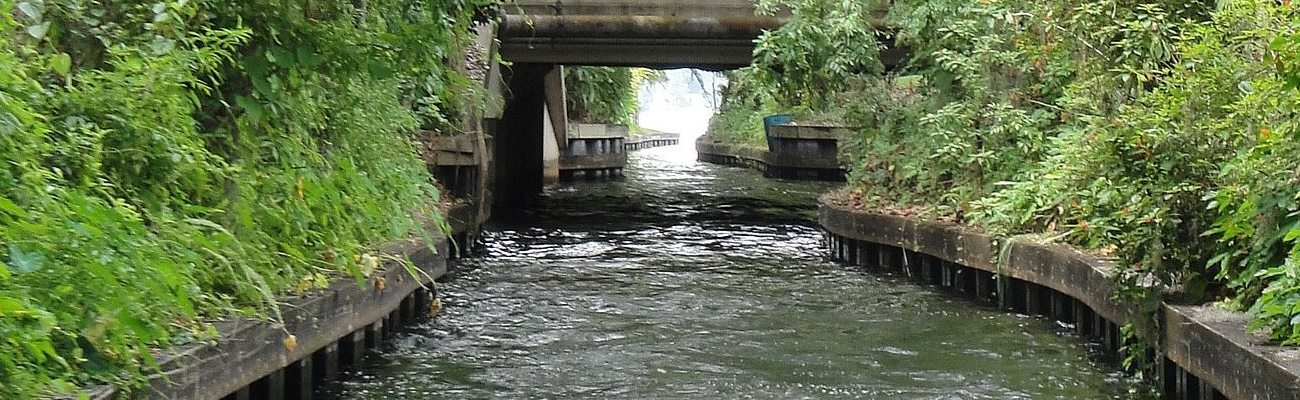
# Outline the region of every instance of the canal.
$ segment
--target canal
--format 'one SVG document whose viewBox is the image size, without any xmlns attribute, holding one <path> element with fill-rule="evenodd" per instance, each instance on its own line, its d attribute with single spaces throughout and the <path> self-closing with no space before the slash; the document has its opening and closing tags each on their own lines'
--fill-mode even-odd
<svg viewBox="0 0 1300 400">
<path fill-rule="evenodd" d="M 526 220 L 488 227 L 482 258 L 462 260 L 438 287 L 445 308 L 436 319 L 410 328 L 319 395 L 328 399 L 510 398 L 798 398 L 1105 399 L 1123 396 L 1131 388 L 1112 363 L 1097 362 L 1097 351 L 1053 323 L 983 307 L 901 279 L 829 262 L 815 220 L 816 198 L 832 185 L 768 180 L 753 171 L 697 163 L 686 145 L 632 152 L 624 181 L 565 184 L 549 188 L 541 210 Z"/>
</svg>

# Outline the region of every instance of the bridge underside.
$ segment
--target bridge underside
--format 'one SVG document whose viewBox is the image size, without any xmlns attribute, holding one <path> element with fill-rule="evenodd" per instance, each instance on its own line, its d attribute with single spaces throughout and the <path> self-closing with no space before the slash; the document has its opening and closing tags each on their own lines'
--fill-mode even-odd
<svg viewBox="0 0 1300 400">
<path fill-rule="evenodd" d="M 671 68 L 686 67 L 717 70 L 739 68 L 750 64 L 755 41 L 764 31 L 780 28 L 782 18 L 756 16 L 753 0 L 669 0 L 649 1 L 627 0 L 518 0 L 504 7 L 505 17 L 499 31 L 500 53 L 504 60 L 523 63 Z"/>
<path fill-rule="evenodd" d="M 755 40 L 764 30 L 779 28 L 779 19 L 750 16 L 702 17 L 642 16 L 507 16 L 501 32 L 501 54 L 504 60 L 525 63 L 546 63 L 576 65 L 629 66 L 660 68 L 679 68 L 686 67 L 717 70 L 738 68 L 750 64 Z"/>
<path fill-rule="evenodd" d="M 702 45 L 694 44 L 643 43 L 562 42 L 546 41 L 526 44 L 504 43 L 501 50 L 507 60 L 529 63 L 555 62 L 563 64 L 626 67 L 644 67 L 658 69 L 693 68 L 718 71 L 740 68 L 749 64 L 752 48 L 737 47 L 724 44 Z M 690 54 L 689 58 L 681 54 Z"/>
</svg>

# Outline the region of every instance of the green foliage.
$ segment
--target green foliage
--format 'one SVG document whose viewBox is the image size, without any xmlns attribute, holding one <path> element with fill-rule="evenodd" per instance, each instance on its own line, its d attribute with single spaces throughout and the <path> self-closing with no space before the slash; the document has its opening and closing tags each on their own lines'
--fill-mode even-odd
<svg viewBox="0 0 1300 400">
<path fill-rule="evenodd" d="M 879 59 L 880 47 L 872 21 L 877 21 L 875 3 L 856 0 L 763 0 L 758 2 L 759 9 L 770 13 L 778 7 L 786 7 L 792 14 L 787 24 L 780 29 L 765 33 L 756 41 L 753 69 L 750 78 L 755 79 L 772 92 L 780 104 L 787 106 L 802 106 L 817 110 L 826 109 L 828 97 L 823 94 L 840 92 L 853 80 L 883 72 L 883 66 Z"/>
<path fill-rule="evenodd" d="M 470 81 L 448 66 L 468 42 L 471 15 L 487 0 L 351 2 L 177 1 L 127 5 L 65 0 L 0 2 L 0 106 L 0 291 L 0 398 L 27 398 L 95 382 L 133 389 L 155 365 L 154 352 L 185 339 L 212 335 L 202 321 L 234 315 L 278 315 L 276 299 L 285 291 L 312 289 L 339 275 L 364 279 L 361 256 L 390 239 L 426 235 L 419 221 L 437 217 L 437 194 L 409 134 L 421 128 L 451 130 L 465 106 L 460 92 Z"/>
<path fill-rule="evenodd" d="M 762 118 L 775 114 L 791 114 L 803 122 L 847 123 L 846 108 L 860 107 L 864 102 L 853 98 L 876 94 L 863 91 L 863 87 L 873 85 L 885 68 L 879 58 L 881 47 L 877 28 L 882 2 L 868 2 L 848 0 L 764 0 L 758 2 L 759 13 L 774 13 L 778 10 L 788 10 L 791 14 L 789 22 L 780 29 L 766 33 L 757 40 L 753 65 L 730 73 L 719 112 L 710 124 L 708 136 L 722 141 L 760 146 L 765 143 Z"/>
<path fill-rule="evenodd" d="M 577 122 L 628 125 L 635 125 L 635 120 L 639 110 L 638 97 L 641 85 L 659 78 L 662 74 L 647 69 L 608 67 L 578 67 L 565 67 L 565 85 L 569 118 Z"/>
<path fill-rule="evenodd" d="M 1249 89 L 1271 79 L 1255 58 L 1264 29 L 1252 29 L 1254 14 L 1270 8 L 1258 4 L 1242 3 L 1218 11 L 1212 20 L 1190 26 L 1178 47 L 1181 62 L 1164 70 L 1159 85 L 1109 116 L 1089 118 L 1075 130 L 1061 136 L 1057 153 L 1020 183 L 990 202 L 989 219 L 1021 229 L 1040 230 L 1054 223 L 1073 225 L 1068 234 L 1072 241 L 1094 247 L 1110 247 L 1124 262 L 1126 276 L 1133 282 L 1154 280 L 1179 292 L 1188 301 L 1198 301 L 1213 293 L 1215 271 L 1206 268 L 1206 262 L 1216 250 L 1214 240 L 1200 234 L 1210 229 L 1216 217 L 1202 199 L 1220 184 L 1219 170 L 1250 141 L 1251 128 L 1279 110 L 1276 102 L 1257 97 L 1262 93 Z M 1136 295 L 1146 296 L 1154 293 L 1134 286 Z M 1019 219 L 1002 219 L 1010 215 L 1020 215 Z"/>
<path fill-rule="evenodd" d="M 1206 35 L 1247 39 L 1228 49 L 1220 49 L 1212 46 L 1227 40 L 1206 41 L 1197 48 L 1203 54 L 1235 54 L 1239 68 L 1233 71 L 1237 89 L 1231 101 L 1219 111 L 1223 129 L 1235 131 L 1243 143 L 1218 170 L 1219 185 L 1205 197 L 1208 212 L 1214 212 L 1214 228 L 1205 234 L 1218 240 L 1219 246 L 1210 262 L 1211 271 L 1217 269 L 1218 277 L 1227 281 L 1232 290 L 1231 303 L 1248 308 L 1255 317 L 1251 328 L 1267 330 L 1272 338 L 1290 344 L 1300 343 L 1300 178 L 1300 111 L 1294 102 L 1298 95 L 1295 74 L 1300 61 L 1294 51 L 1299 20 L 1294 9 L 1273 6 L 1226 8 Z M 1224 80 L 1228 71 L 1224 68 L 1218 76 Z"/>
<path fill-rule="evenodd" d="M 634 114 L 636 109 L 636 94 L 632 71 L 628 68 L 600 67 L 578 67 L 564 68 L 564 76 L 569 116 L 571 120 L 587 123 L 599 123 L 626 124 Z"/>
<path fill-rule="evenodd" d="M 745 144 L 757 146 L 765 146 L 766 141 L 763 128 L 763 118 L 768 115 L 782 113 L 781 108 L 777 103 L 770 90 L 766 89 L 755 77 L 757 73 L 754 67 L 726 72 L 727 85 L 722 88 L 722 102 L 716 115 L 710 121 L 707 133 L 708 137 L 730 143 Z"/>
<path fill-rule="evenodd" d="M 1294 102 L 1300 82 L 1300 18 L 1293 4 L 1259 0 L 1209 1 L 996 1 L 918 0 L 892 2 L 885 23 L 893 29 L 895 42 L 913 50 L 908 65 L 886 76 L 860 71 L 833 80 L 835 87 L 811 89 L 762 75 L 783 70 L 762 65 L 803 65 L 793 56 L 773 64 L 773 53 L 824 55 L 850 46 L 813 29 L 820 15 L 801 11 L 806 2 L 794 2 L 794 21 L 756 54 L 756 72 L 740 76 L 745 94 L 733 93 L 715 126 L 744 120 L 727 114 L 765 113 L 765 96 L 786 107 L 821 103 L 841 112 L 845 121 L 864 128 L 847 146 L 855 160 L 850 180 L 856 194 L 897 206 L 921 208 L 1002 234 L 1032 234 L 1055 238 L 1116 257 L 1123 295 L 1152 311 L 1164 300 L 1194 302 L 1221 299 L 1254 315 L 1252 327 L 1270 332 L 1275 340 L 1300 344 L 1300 174 L 1300 139 Z M 869 17 L 850 21 L 866 31 Z M 1151 323 L 1140 323 L 1134 329 L 1150 329 Z"/>
<path fill-rule="evenodd" d="M 1270 158 L 1277 170 L 1242 155 L 1266 153 L 1253 147 L 1258 130 L 1290 131 L 1291 106 L 1280 62 L 1259 62 L 1271 56 L 1270 46 L 1287 45 L 1277 37 L 1291 31 L 1291 9 L 1262 1 L 1232 1 L 1216 7 L 1198 3 L 1121 3 L 1039 4 L 1008 1 L 978 5 L 944 5 L 937 1 L 923 1 L 918 6 L 893 10 L 905 28 L 900 36 L 931 52 L 921 54 L 913 64 L 931 85 L 919 113 L 915 108 L 902 109 L 901 116 L 920 116 L 885 142 L 933 156 L 922 163 L 891 157 L 895 153 L 864 155 L 855 174 L 863 192 L 922 203 L 1002 234 L 1040 233 L 1116 256 L 1126 296 L 1153 312 L 1170 290 L 1182 301 L 1199 301 L 1225 295 L 1252 307 L 1257 327 L 1269 326 L 1279 340 L 1290 335 L 1296 297 L 1288 297 L 1296 282 L 1284 282 L 1283 260 L 1286 255 L 1285 224 L 1268 229 L 1262 239 L 1253 228 L 1287 221 L 1291 199 L 1296 192 L 1282 158 Z M 1235 180 L 1255 187 L 1223 192 L 1220 187 Z M 1244 170 L 1268 171 L 1268 177 L 1239 175 Z M 928 24 L 946 27 L 937 30 L 907 29 Z M 938 186 L 913 177 L 939 177 Z M 1268 219 L 1257 215 L 1256 204 L 1264 205 Z M 940 140 L 930 146 L 918 134 Z M 866 142 L 879 142 L 868 128 Z M 982 147 L 994 152 L 983 159 Z M 980 135 L 962 134 L 974 128 Z"/>
<path fill-rule="evenodd" d="M 664 75 L 655 70 L 632 68 L 611 68 L 611 66 L 570 66 L 564 69 L 564 89 L 568 96 L 568 108 L 569 120 L 587 123 L 614 123 L 614 125 L 636 125 L 636 118 L 641 106 L 637 104 L 637 96 L 641 91 L 641 85 L 661 79 Z"/>
</svg>

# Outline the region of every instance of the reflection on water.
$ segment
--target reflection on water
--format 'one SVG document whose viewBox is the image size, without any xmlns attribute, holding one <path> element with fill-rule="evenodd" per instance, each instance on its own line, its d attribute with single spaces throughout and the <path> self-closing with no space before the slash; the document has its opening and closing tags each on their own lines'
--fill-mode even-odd
<svg viewBox="0 0 1300 400">
<path fill-rule="evenodd" d="M 816 196 L 831 188 L 823 184 L 769 181 L 751 171 L 695 163 L 693 153 L 683 147 L 633 152 L 625 181 L 580 183 L 550 188 L 543 207 L 531 220 L 491 227 L 486 233 L 486 255 L 462 262 L 439 288 L 445 307 L 442 315 L 397 337 L 386 351 L 369 358 L 360 372 L 349 373 L 325 395 L 329 398 L 376 399 L 575 397 L 677 398 L 940 398 L 949 399 L 1060 398 L 1111 398 L 1125 387 L 1116 373 L 1091 361 L 1088 347 L 1044 321 L 971 306 L 967 302 L 903 281 L 828 262 L 814 220 Z"/>
</svg>

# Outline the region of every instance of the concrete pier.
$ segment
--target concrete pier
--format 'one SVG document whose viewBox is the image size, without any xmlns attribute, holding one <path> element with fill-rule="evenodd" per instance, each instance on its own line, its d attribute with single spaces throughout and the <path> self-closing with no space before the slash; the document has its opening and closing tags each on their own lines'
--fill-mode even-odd
<svg viewBox="0 0 1300 400">
<path fill-rule="evenodd" d="M 824 125 L 792 124 L 773 126 L 767 138 L 769 153 L 765 162 L 768 164 L 767 176 L 775 178 L 805 180 L 843 181 L 845 172 L 840 158 L 838 142 L 851 135 L 855 128 Z"/>
<path fill-rule="evenodd" d="M 844 171 L 833 158 L 829 158 L 824 153 L 828 151 L 834 153 L 834 145 L 828 146 L 817 143 L 825 140 L 812 140 L 780 139 L 779 148 L 788 148 L 792 153 L 777 154 L 758 147 L 733 144 L 711 141 L 704 136 L 695 143 L 699 161 L 717 164 L 750 168 L 761 172 L 767 177 L 780 179 L 827 181 L 845 181 Z M 799 149 L 804 149 L 802 154 Z"/>
<path fill-rule="evenodd" d="M 571 181 L 580 175 L 590 180 L 599 179 L 610 179 L 620 177 L 627 163 L 625 144 L 629 127 L 620 125 L 592 124 L 571 124 L 575 128 L 568 136 L 568 142 L 559 160 L 559 177 L 561 181 Z"/>
</svg>

